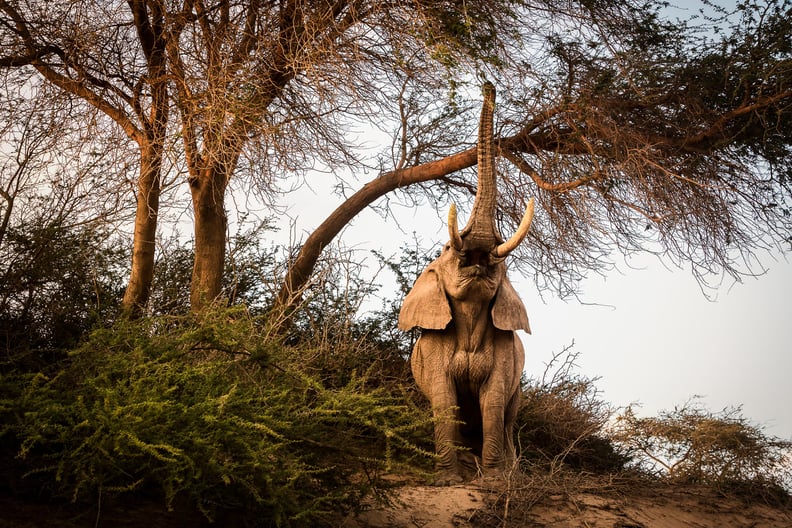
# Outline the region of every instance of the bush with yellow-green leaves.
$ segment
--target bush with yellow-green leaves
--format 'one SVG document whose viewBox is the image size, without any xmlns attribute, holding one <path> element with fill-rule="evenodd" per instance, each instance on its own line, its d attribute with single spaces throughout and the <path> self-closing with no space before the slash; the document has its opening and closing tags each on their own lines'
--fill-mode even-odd
<svg viewBox="0 0 792 528">
<path fill-rule="evenodd" d="M 741 407 L 727 408 L 719 412 L 710 411 L 695 398 L 670 411 L 664 411 L 653 417 L 639 417 L 631 406 L 618 417 L 611 433 L 611 438 L 629 454 L 635 467 L 659 477 L 683 482 L 710 485 L 726 490 L 735 490 L 775 495 L 785 500 L 789 499 L 788 490 L 792 488 L 792 442 L 767 435 L 761 426 L 753 424 L 743 416 Z"/>
<path fill-rule="evenodd" d="M 377 372 L 346 373 L 347 383 L 331 388 L 308 369 L 299 368 L 302 351 L 285 345 L 266 333 L 266 320 L 250 318 L 242 308 L 202 316 L 162 317 L 118 324 L 95 332 L 62 363 L 44 372 L 2 376 L 0 383 L 3 444 L 16 444 L 16 456 L 25 462 L 25 481 L 75 501 L 98 501 L 104 496 L 133 492 L 161 498 L 163 506 L 188 503 L 212 520 L 232 509 L 256 520 L 256 526 L 311 526 L 331 521 L 333 515 L 357 505 L 360 497 L 378 484 L 381 471 L 414 462 L 426 466 L 432 448 L 424 444 L 432 429 L 428 415 L 394 386 L 371 382 Z M 336 356 L 358 353 L 363 345 L 358 339 L 354 347 L 339 340 L 332 351 Z"/>
</svg>

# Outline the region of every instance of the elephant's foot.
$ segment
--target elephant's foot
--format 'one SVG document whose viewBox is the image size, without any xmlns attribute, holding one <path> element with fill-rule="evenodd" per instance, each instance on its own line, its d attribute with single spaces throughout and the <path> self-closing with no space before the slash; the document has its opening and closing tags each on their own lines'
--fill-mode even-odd
<svg viewBox="0 0 792 528">
<path fill-rule="evenodd" d="M 434 480 L 433 485 L 438 486 L 450 486 L 462 483 L 464 480 L 456 469 L 446 469 L 438 472 Z"/>
</svg>

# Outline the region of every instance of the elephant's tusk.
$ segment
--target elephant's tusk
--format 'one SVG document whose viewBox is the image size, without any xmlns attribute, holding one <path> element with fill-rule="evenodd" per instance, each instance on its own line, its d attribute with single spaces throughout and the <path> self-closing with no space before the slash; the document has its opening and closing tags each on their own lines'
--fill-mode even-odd
<svg viewBox="0 0 792 528">
<path fill-rule="evenodd" d="M 534 198 L 531 198 L 528 203 L 523 217 L 517 230 L 511 238 L 499 245 L 493 250 L 492 254 L 498 258 L 507 256 L 510 253 L 522 242 L 527 235 L 530 227 L 534 212 Z"/>
<path fill-rule="evenodd" d="M 453 247 L 458 251 L 462 250 L 463 244 L 458 228 L 457 213 L 455 204 L 451 203 L 448 215 L 448 226 L 450 241 Z"/>
</svg>

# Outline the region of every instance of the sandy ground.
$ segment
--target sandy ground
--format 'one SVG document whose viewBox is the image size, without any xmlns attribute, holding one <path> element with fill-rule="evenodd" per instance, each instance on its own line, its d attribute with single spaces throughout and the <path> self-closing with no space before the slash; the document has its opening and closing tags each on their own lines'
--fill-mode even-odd
<svg viewBox="0 0 792 528">
<path fill-rule="evenodd" d="M 415 481 L 394 480 L 393 485 L 403 484 L 391 490 L 389 506 L 370 500 L 359 514 L 339 519 L 331 525 L 349 528 L 792 528 L 792 498 L 782 506 L 771 507 L 767 501 L 723 496 L 710 488 L 612 480 L 607 477 L 573 475 L 560 479 L 547 477 L 442 487 L 416 485 Z M 221 528 L 239 528 L 246 525 L 232 516 L 209 525 L 199 513 L 163 512 L 161 504 L 124 500 L 113 505 L 103 503 L 101 512 L 54 503 L 21 503 L 11 498 L 0 496 L 0 528 L 83 528 L 87 527 L 166 528 L 195 528 L 201 526 Z"/>
<path fill-rule="evenodd" d="M 601 528 L 792 528 L 792 506 L 781 508 L 769 506 L 760 502 L 725 497 L 711 490 L 691 488 L 681 489 L 670 487 L 602 494 L 582 493 L 547 495 L 527 507 L 521 507 L 514 502 L 505 499 L 503 493 L 470 485 L 461 485 L 452 487 L 405 486 L 397 491 L 390 506 L 375 506 L 345 521 L 342 528 L 468 528 L 490 526 L 494 527 Z"/>
<path fill-rule="evenodd" d="M 486 507 L 485 500 L 486 492 L 478 487 L 458 485 L 446 487 L 420 486 L 406 486 L 395 493 L 390 506 L 386 507 L 376 506 L 346 521 L 342 528 L 376 528 L 407 527 L 438 528 L 471 526 L 470 521 L 475 512 Z"/>
</svg>

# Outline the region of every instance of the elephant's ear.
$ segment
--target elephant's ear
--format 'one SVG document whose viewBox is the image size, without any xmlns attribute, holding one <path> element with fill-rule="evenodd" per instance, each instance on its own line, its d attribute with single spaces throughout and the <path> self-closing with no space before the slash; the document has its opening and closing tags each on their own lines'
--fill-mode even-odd
<svg viewBox="0 0 792 528">
<path fill-rule="evenodd" d="M 450 306 L 441 285 L 437 271 L 430 266 L 417 279 L 412 289 L 405 298 L 399 314 L 398 327 L 402 330 L 409 330 L 415 327 L 437 330 L 444 329 L 451 320 Z"/>
<path fill-rule="evenodd" d="M 526 310 L 520 298 L 508 279 L 505 276 L 496 294 L 491 311 L 494 325 L 497 328 L 503 330 L 516 330 L 521 329 L 531 334 L 529 322 Z"/>
</svg>

